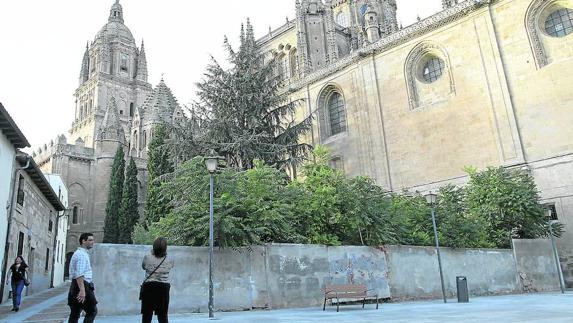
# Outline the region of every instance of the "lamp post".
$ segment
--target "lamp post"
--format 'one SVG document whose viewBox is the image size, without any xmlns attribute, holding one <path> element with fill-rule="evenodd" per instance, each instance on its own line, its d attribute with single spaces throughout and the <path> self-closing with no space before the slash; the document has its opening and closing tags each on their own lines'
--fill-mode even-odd
<svg viewBox="0 0 573 323">
<path fill-rule="evenodd" d="M 441 284 L 442 294 L 444 303 L 447 303 L 446 295 L 445 290 L 443 274 L 441 259 L 437 229 L 435 217 L 435 208 L 437 200 L 437 195 L 429 192 L 425 197 L 428 204 L 431 208 L 431 212 L 433 228 L 435 240 L 437 254 L 439 269 Z"/>
<path fill-rule="evenodd" d="M 209 231 L 209 299 L 208 304 L 209 318 L 214 318 L 214 307 L 213 284 L 213 258 L 214 230 L 213 204 L 214 192 L 213 194 L 214 186 L 214 175 L 217 170 L 219 157 L 215 156 L 212 150 L 210 157 L 206 157 L 204 161 L 208 171 L 210 175 L 210 196 Z"/>
<path fill-rule="evenodd" d="M 562 269 L 560 265 L 560 263 L 555 241 L 553 234 L 552 227 L 552 225 L 559 221 L 553 220 L 551 218 L 551 210 L 548 210 L 549 222 L 549 230 L 552 246 L 552 248 L 555 260 L 560 286 L 562 293 L 565 293 L 565 289 L 564 285 Z"/>
</svg>

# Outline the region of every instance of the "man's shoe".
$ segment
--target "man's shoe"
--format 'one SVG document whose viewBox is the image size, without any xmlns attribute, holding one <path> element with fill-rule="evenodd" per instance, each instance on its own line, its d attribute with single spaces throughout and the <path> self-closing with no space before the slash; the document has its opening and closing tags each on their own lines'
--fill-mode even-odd
<svg viewBox="0 0 573 323">
<path fill-rule="evenodd" d="M 15 310 L 14 306 L 11 310 L 11 311 L 15 311 Z"/>
<path fill-rule="evenodd" d="M 19 308 L 15 308 L 15 310 L 13 311 L 18 312 L 19 310 Z"/>
</svg>

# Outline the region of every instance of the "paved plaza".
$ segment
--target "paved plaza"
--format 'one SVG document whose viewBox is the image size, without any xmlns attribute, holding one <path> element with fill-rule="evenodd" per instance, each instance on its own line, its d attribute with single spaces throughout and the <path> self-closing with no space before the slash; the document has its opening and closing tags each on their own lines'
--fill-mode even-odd
<svg viewBox="0 0 573 323">
<path fill-rule="evenodd" d="M 444 304 L 439 300 L 382 304 L 379 310 L 375 310 L 375 305 L 368 305 L 363 309 L 359 306 L 343 306 L 338 314 L 335 307 L 328 307 L 324 313 L 321 308 L 290 309 L 284 310 L 231 312 L 216 313 L 216 321 L 233 323 L 264 322 L 274 323 L 349 322 L 355 323 L 378 322 L 462 322 L 466 323 L 479 322 L 489 323 L 500 322 L 506 323 L 517 322 L 573 322 L 573 293 L 569 292 L 564 295 L 559 293 L 529 294 L 471 298 L 470 303 L 462 304 L 450 299 L 448 304 Z M 9 304 L 0 305 L 0 322 L 5 323 L 22 322 L 33 323 L 56 323 L 65 322 L 68 312 L 65 302 L 65 286 L 24 299 L 21 312 L 11 313 Z M 170 322 L 176 323 L 191 322 L 203 323 L 211 322 L 205 313 L 198 314 L 179 314 L 170 316 Z M 95 322 L 115 323 L 140 322 L 140 316 L 127 316 L 113 317 L 99 316 Z"/>
</svg>

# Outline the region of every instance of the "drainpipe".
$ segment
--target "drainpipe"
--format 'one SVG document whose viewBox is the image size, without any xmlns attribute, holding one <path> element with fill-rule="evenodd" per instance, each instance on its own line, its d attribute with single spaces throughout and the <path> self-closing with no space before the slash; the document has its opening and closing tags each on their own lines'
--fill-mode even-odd
<svg viewBox="0 0 573 323">
<path fill-rule="evenodd" d="M 14 171 L 12 175 L 11 186 L 12 190 L 10 196 L 10 201 L 8 209 L 7 226 L 5 246 L 4 255 L 2 263 L 2 272 L 0 282 L 0 303 L 2 303 L 3 299 L 5 283 L 6 282 L 8 254 L 9 250 L 12 216 L 14 208 L 14 197 L 16 189 L 15 188 L 15 183 L 17 176 L 21 170 L 25 170 L 30 167 L 32 157 L 26 156 L 27 161 L 26 165 L 23 167 L 16 166 Z"/>
</svg>

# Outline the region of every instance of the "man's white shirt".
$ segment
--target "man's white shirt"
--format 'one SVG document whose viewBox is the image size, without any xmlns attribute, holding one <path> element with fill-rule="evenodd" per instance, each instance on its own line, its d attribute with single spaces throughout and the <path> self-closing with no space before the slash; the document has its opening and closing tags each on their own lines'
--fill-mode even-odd
<svg viewBox="0 0 573 323">
<path fill-rule="evenodd" d="M 79 247 L 74 253 L 70 261 L 69 270 L 69 274 L 71 279 L 75 279 L 81 277 L 87 282 L 91 284 L 93 276 L 90 259 L 86 249 L 81 247 Z"/>
</svg>

